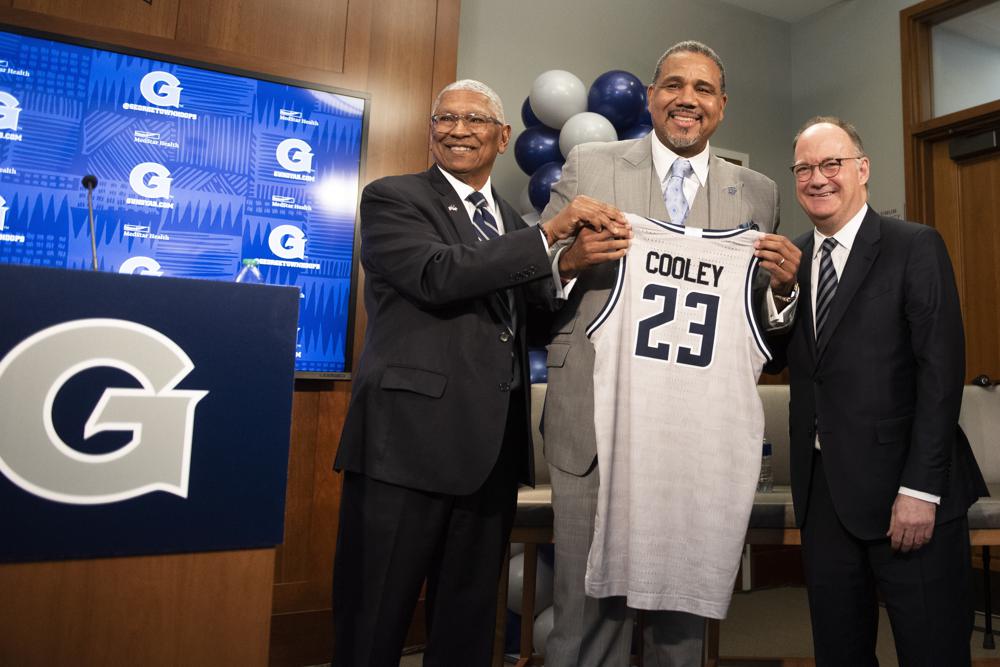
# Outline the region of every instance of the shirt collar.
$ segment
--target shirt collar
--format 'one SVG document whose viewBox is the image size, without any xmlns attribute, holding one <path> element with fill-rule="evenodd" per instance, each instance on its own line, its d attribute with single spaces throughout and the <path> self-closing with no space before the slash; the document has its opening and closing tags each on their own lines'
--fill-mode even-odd
<svg viewBox="0 0 1000 667">
<path fill-rule="evenodd" d="M 652 141 L 652 157 L 655 169 L 662 183 L 669 174 L 672 165 L 679 156 L 659 140 L 654 130 L 650 134 Z M 705 149 L 698 154 L 688 159 L 691 163 L 695 176 L 701 186 L 706 186 L 709 167 L 710 148 L 707 143 Z"/>
<path fill-rule="evenodd" d="M 839 246 L 843 246 L 848 254 L 860 229 L 861 223 L 868 211 L 868 206 L 866 202 L 857 213 L 837 232 L 832 236 L 836 240 Z M 820 233 L 818 229 L 814 228 L 814 247 L 813 260 L 817 257 L 821 249 L 821 246 L 826 236 Z"/>
<path fill-rule="evenodd" d="M 438 168 L 453 188 L 463 203 L 470 204 L 466 200 L 469 194 L 475 191 L 471 186 L 461 181 L 448 172 L 437 165 Z M 492 213 L 496 214 L 498 211 L 493 197 L 491 183 L 491 177 L 489 177 L 480 191 L 484 196 Z"/>
</svg>

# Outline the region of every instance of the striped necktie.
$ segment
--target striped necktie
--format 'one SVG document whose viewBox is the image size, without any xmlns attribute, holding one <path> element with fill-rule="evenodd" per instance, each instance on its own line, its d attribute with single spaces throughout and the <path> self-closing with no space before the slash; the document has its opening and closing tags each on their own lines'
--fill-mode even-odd
<svg viewBox="0 0 1000 667">
<path fill-rule="evenodd" d="M 819 340 L 837 288 L 838 280 L 831 256 L 832 252 L 839 243 L 831 237 L 824 240 L 821 247 L 821 256 L 817 290 L 815 320 L 816 340 Z"/>
<path fill-rule="evenodd" d="M 465 198 L 476 207 L 472 220 L 474 225 L 481 240 L 490 240 L 498 238 L 500 234 L 496 219 L 493 216 L 488 209 L 488 203 L 484 195 L 478 191 L 474 191 Z"/>
<path fill-rule="evenodd" d="M 478 191 L 474 191 L 465 198 L 476 207 L 472 219 L 473 225 L 476 230 L 479 241 L 487 241 L 499 238 L 500 234 L 497 222 L 493 215 L 488 211 L 488 203 L 484 195 Z M 496 292 L 496 302 L 505 325 L 509 331 L 513 331 L 513 321 L 511 295 L 507 290 Z"/>
</svg>

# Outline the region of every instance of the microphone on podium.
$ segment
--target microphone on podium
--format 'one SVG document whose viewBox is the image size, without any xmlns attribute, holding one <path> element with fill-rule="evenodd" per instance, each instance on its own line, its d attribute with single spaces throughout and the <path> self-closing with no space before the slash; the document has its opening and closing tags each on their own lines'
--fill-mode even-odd
<svg viewBox="0 0 1000 667">
<path fill-rule="evenodd" d="M 89 219 L 89 226 L 92 250 L 92 270 L 97 271 L 98 269 L 96 246 L 96 235 L 93 211 L 92 196 L 98 182 L 96 176 L 89 174 L 82 177 L 81 183 L 87 191 L 87 203 Z"/>
</svg>

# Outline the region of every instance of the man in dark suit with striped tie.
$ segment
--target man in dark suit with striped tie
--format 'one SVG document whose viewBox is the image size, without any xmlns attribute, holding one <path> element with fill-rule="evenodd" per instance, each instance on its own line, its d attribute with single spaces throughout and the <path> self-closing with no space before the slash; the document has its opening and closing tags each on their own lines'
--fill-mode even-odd
<svg viewBox="0 0 1000 667">
<path fill-rule="evenodd" d="M 966 439 L 957 435 L 965 368 L 963 327 L 953 270 L 943 241 L 934 228 L 881 216 L 867 205 L 870 163 L 855 127 L 835 117 L 816 117 L 795 136 L 793 169 L 798 201 L 816 228 L 796 241 L 803 254 L 797 278 L 803 292 L 793 329 L 775 351 L 784 353 L 790 373 L 791 480 L 796 519 L 800 526 L 817 667 L 875 667 L 879 593 L 885 601 L 901 665 L 934 667 L 969 665 L 973 615 L 968 588 L 970 564 L 967 508 L 987 490 Z"/>
<path fill-rule="evenodd" d="M 547 223 L 531 229 L 489 185 L 494 159 L 507 149 L 510 133 L 498 95 L 482 83 L 465 80 L 449 85 L 437 96 L 430 125 L 430 147 L 436 164 L 426 172 L 380 179 L 365 187 L 360 206 L 361 261 L 365 271 L 366 336 L 335 467 L 345 472 L 334 576 L 335 666 L 396 666 L 422 584 L 426 578 L 427 643 L 423 665 L 473 667 L 489 665 L 494 633 L 497 585 L 515 508 L 517 485 L 533 480 L 526 341 L 529 297 L 546 303 L 557 293 L 548 247 L 573 235 L 582 224 L 626 234 L 620 211 L 584 197 L 575 200 Z M 618 260 L 628 241 L 617 241 L 605 259 Z"/>
</svg>

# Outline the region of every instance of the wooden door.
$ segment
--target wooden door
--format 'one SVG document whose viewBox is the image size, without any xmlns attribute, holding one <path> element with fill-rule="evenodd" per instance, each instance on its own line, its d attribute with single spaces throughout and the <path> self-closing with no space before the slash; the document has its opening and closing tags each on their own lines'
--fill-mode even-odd
<svg viewBox="0 0 1000 667">
<path fill-rule="evenodd" d="M 934 115 L 933 27 L 957 18 L 999 4 L 1000 0 L 925 0 L 900 12 L 900 23 L 906 192 L 906 218 L 936 227 L 945 239 L 955 270 L 965 323 L 967 383 L 982 373 L 997 381 L 1000 377 L 1000 266 L 1000 145 L 1000 99 L 988 100 L 968 108 L 941 115 Z M 982 74 L 971 67 L 965 74 L 974 84 Z M 938 72 L 939 78 L 956 74 Z"/>
<path fill-rule="evenodd" d="M 1000 152 L 972 158 L 955 160 L 949 156 L 949 139 L 940 139 L 929 146 L 934 226 L 943 234 L 955 267 L 966 331 L 966 381 L 984 373 L 995 380 L 1000 379 L 1000 259 Z"/>
</svg>

